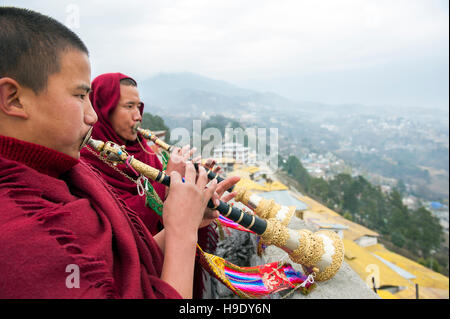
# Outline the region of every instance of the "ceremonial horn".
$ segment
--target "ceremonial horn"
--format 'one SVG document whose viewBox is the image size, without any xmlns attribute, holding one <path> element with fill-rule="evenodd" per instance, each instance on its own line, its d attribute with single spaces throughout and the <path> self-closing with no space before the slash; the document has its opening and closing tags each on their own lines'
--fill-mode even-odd
<svg viewBox="0 0 450 319">
<path fill-rule="evenodd" d="M 235 191 L 237 194 L 235 198 L 235 201 L 241 202 L 252 210 L 260 217 L 265 219 L 274 218 L 280 221 L 282 224 L 287 225 L 290 221 L 295 212 L 295 206 L 286 206 L 278 204 L 273 200 L 267 199 L 257 195 L 242 187 L 234 185 L 226 191 L 231 192 Z M 145 138 L 152 141 L 166 151 L 171 152 L 174 146 L 166 143 L 159 138 L 149 130 L 140 127 L 141 122 L 138 122 L 134 125 L 133 130 L 140 133 Z M 219 183 L 225 179 L 217 173 L 214 173 L 211 168 L 206 172 L 209 180 L 217 179 Z M 198 165 L 196 162 L 194 165 L 198 171 Z"/>
<path fill-rule="evenodd" d="M 224 216 L 251 230 L 261 236 L 263 242 L 268 245 L 274 245 L 286 251 L 293 262 L 300 264 L 308 273 L 315 273 L 315 281 L 324 281 L 333 277 L 341 266 L 344 255 L 344 247 L 341 238 L 335 233 L 331 231 L 323 230 L 313 233 L 308 230 L 293 230 L 288 228 L 275 218 L 265 219 L 259 217 L 245 212 L 238 208 L 221 201 L 219 205 L 215 206 L 211 200 L 207 203 L 209 208 L 217 210 Z M 138 172 L 148 178 L 170 187 L 170 177 L 164 173 L 128 155 L 124 146 L 120 146 L 112 142 L 106 142 L 95 140 L 90 138 L 87 144 L 100 154 L 100 156 L 113 163 L 126 163 L 131 166 Z"/>
<path fill-rule="evenodd" d="M 174 146 L 166 143 L 160 139 L 154 134 L 149 130 L 144 129 L 140 128 L 141 122 L 136 122 L 134 126 L 133 127 L 133 131 L 141 133 L 142 136 L 147 139 L 150 140 L 157 145 L 170 153 L 173 150 Z"/>
</svg>

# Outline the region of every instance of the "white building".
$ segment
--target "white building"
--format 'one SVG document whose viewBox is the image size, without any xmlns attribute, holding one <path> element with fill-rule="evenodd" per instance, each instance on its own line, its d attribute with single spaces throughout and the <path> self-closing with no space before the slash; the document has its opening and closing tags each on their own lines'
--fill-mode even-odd
<svg viewBox="0 0 450 319">
<path fill-rule="evenodd" d="M 220 146 L 214 149 L 214 155 L 213 157 L 217 159 L 224 158 L 231 158 L 235 159 L 236 163 L 247 163 L 249 158 L 249 149 L 248 147 L 244 147 L 242 144 L 238 143 L 225 143 Z"/>
<path fill-rule="evenodd" d="M 367 235 L 364 235 L 354 240 L 359 246 L 363 247 L 367 247 L 375 245 L 378 243 L 377 239 L 379 239 L 375 236 Z"/>
</svg>

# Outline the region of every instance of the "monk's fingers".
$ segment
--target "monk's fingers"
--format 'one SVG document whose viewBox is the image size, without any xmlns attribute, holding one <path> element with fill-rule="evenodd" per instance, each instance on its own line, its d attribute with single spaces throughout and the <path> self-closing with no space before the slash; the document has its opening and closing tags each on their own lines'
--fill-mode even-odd
<svg viewBox="0 0 450 319">
<path fill-rule="evenodd" d="M 195 186 L 196 180 L 196 171 L 194 166 L 191 162 L 187 162 L 186 164 L 185 171 L 185 182 L 187 183 L 194 184 Z"/>
<path fill-rule="evenodd" d="M 176 171 L 172 171 L 170 174 L 170 181 L 171 185 L 177 184 L 178 183 L 182 183 L 182 178 L 180 174 Z"/>
<path fill-rule="evenodd" d="M 197 150 L 197 149 L 198 148 L 194 147 L 188 152 L 187 157 L 187 158 L 191 158 Z"/>
<path fill-rule="evenodd" d="M 189 159 L 190 145 L 184 145 L 186 146 L 182 147 L 180 155 L 182 156 L 184 160 L 185 160 Z"/>
<path fill-rule="evenodd" d="M 218 192 L 214 192 L 212 196 L 211 197 L 212 203 L 213 201 L 214 206 L 219 206 L 220 202 L 220 198 L 218 194 L 216 193 Z"/>
<path fill-rule="evenodd" d="M 211 181 L 205 189 L 205 195 L 206 199 L 208 199 L 213 198 L 214 194 L 216 191 L 218 183 L 217 184 L 217 179 L 213 179 L 215 180 Z M 220 196 L 221 195 L 217 194 L 217 198 L 220 198 Z M 206 173 L 205 171 L 205 175 L 206 177 Z M 214 199 L 213 202 L 214 204 Z"/>
<path fill-rule="evenodd" d="M 227 194 L 226 194 L 221 197 L 221 199 L 223 202 L 227 202 L 234 198 L 237 194 L 237 192 L 232 192 Z"/>
<path fill-rule="evenodd" d="M 209 157 L 206 161 L 204 166 L 209 169 L 212 169 L 216 163 L 216 161 L 214 159 L 210 158 Z"/>
<path fill-rule="evenodd" d="M 204 215 L 203 219 L 206 220 L 213 220 L 219 217 L 219 214 L 216 210 L 206 209 Z"/>
<path fill-rule="evenodd" d="M 208 179 L 207 176 L 206 171 L 203 166 L 198 166 L 197 184 L 197 185 L 200 189 L 204 189 L 208 183 Z"/>
<path fill-rule="evenodd" d="M 195 157 L 192 161 L 194 163 L 200 164 L 201 162 L 201 156 L 199 156 Z"/>
<path fill-rule="evenodd" d="M 171 154 L 175 154 L 175 155 L 179 154 L 181 150 L 180 148 L 175 146 L 176 147 L 173 147 Z"/>
<path fill-rule="evenodd" d="M 217 191 L 217 193 L 221 196 L 222 196 L 224 192 L 239 182 L 240 178 L 239 176 L 232 176 L 228 178 L 227 178 L 218 184 Z"/>
</svg>

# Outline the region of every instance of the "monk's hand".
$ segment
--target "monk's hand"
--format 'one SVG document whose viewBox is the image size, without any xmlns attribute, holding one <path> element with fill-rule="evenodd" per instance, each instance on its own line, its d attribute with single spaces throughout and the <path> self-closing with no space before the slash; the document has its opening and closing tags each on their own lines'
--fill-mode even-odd
<svg viewBox="0 0 450 319">
<path fill-rule="evenodd" d="M 205 162 L 204 167 L 208 170 L 212 170 L 213 172 L 217 174 L 221 173 L 222 170 L 220 166 L 216 165 L 216 160 L 212 159 L 213 158 L 208 158 Z"/>
<path fill-rule="evenodd" d="M 207 205 L 217 188 L 217 181 L 212 181 L 207 187 L 208 181 L 204 167 L 199 168 L 198 176 L 193 164 L 187 161 L 184 182 L 182 180 L 181 176 L 177 171 L 173 171 L 170 175 L 171 179 L 171 183 L 168 196 L 164 204 L 163 213 L 163 221 L 166 232 L 175 233 L 181 236 L 196 233 L 202 221 Z"/>
<path fill-rule="evenodd" d="M 172 173 L 171 172 L 175 171 L 179 173 L 182 177 L 185 175 L 186 163 L 192 156 L 196 151 L 197 150 L 195 147 L 191 149 L 189 145 L 186 145 L 182 148 L 174 147 L 170 155 L 166 170 L 166 174 L 170 175 Z"/>
<path fill-rule="evenodd" d="M 224 202 L 228 202 L 238 194 L 235 192 L 228 193 L 224 195 L 225 191 L 239 182 L 240 178 L 241 177 L 235 176 L 226 179 L 219 183 L 215 192 L 212 196 L 212 200 L 215 206 L 219 206 L 219 199 Z M 203 219 L 200 225 L 200 228 L 208 226 L 212 222 L 219 217 L 219 213 L 217 210 L 213 210 L 207 207 L 204 214 Z"/>
</svg>

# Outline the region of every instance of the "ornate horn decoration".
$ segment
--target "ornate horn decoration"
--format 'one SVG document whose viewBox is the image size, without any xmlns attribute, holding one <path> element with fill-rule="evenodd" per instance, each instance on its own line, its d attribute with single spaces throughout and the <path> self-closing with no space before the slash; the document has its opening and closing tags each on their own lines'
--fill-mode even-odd
<svg viewBox="0 0 450 319">
<path fill-rule="evenodd" d="M 173 149 L 174 146 L 166 143 L 160 139 L 154 134 L 149 130 L 143 129 L 139 126 L 142 123 L 138 122 L 133 126 L 133 131 L 141 133 L 142 136 L 146 139 L 150 140 L 157 145 L 170 153 Z"/>
</svg>

